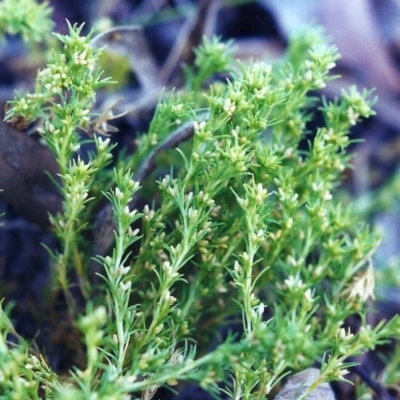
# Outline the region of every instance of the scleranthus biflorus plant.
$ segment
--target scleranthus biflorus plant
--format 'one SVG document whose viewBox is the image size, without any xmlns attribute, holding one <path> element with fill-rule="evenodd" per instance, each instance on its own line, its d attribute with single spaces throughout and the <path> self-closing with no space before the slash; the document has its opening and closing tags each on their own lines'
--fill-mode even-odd
<svg viewBox="0 0 400 400">
<path fill-rule="evenodd" d="M 12 35 L 20 34 L 25 41 L 30 43 L 43 41 L 45 36 L 49 34 L 53 25 L 53 23 L 49 17 L 52 11 L 47 2 L 37 3 L 33 0 L 2 0 L 0 4 L 0 38 L 3 39 L 4 33 Z"/>
<path fill-rule="evenodd" d="M 366 301 L 373 296 L 373 272 L 370 259 L 380 239 L 358 220 L 355 211 L 334 196 L 348 162 L 349 129 L 361 118 L 372 116 L 369 93 L 351 88 L 331 103 L 308 95 L 324 86 L 338 56 L 334 47 L 326 46 L 319 33 L 305 33 L 293 39 L 284 60 L 275 66 L 263 62 L 243 63 L 233 60 L 230 47 L 217 40 L 206 41 L 196 53 L 197 63 L 187 68 L 185 89 L 168 94 L 158 105 L 148 132 L 138 139 L 138 153 L 117 162 L 111 189 L 104 192 L 112 218 L 105 222 L 93 215 L 100 192 L 95 187 L 112 156 L 108 139 L 93 135 L 96 152 L 83 159 L 78 154 L 82 139 L 77 130 L 90 126 L 96 89 L 106 83 L 95 65 L 100 50 L 93 49 L 90 37 L 81 37 L 81 29 L 71 25 L 69 36 L 56 35 L 64 45 L 63 52 L 51 55 L 47 68 L 39 72 L 36 91 L 13 100 L 7 117 L 39 118 L 45 121 L 40 133 L 59 163 L 60 186 L 64 200 L 62 214 L 50 216 L 61 247 L 52 253 L 55 273 L 54 280 L 62 289 L 71 318 L 75 318 L 86 350 L 85 363 L 72 369 L 68 376 L 55 374 L 40 355 L 21 338 L 10 343 L 9 337 L 18 337 L 5 311 L 0 313 L 0 394 L 5 398 L 90 399 L 150 399 L 161 386 L 179 390 L 188 382 L 195 382 L 216 396 L 238 399 L 261 399 L 272 396 L 282 378 L 317 363 L 322 371 L 310 390 L 325 382 L 345 379 L 348 358 L 362 353 L 399 334 L 399 318 L 371 327 L 366 322 Z M 159 166 L 171 172 L 158 178 L 145 172 L 155 156 L 189 138 L 193 140 L 168 157 L 160 157 Z M 344 327 L 345 320 L 353 314 L 358 314 L 362 325 L 354 334 Z M 71 290 L 76 276 L 83 295 L 77 305 Z M 325 123 L 311 130 L 309 124 L 318 109 Z M 93 228 L 93 241 L 103 240 L 103 244 L 86 242 L 84 233 Z M 93 258 L 101 281 L 91 277 Z M 212 80 L 216 73 L 226 73 L 227 80 Z M 111 239 L 106 238 L 107 226 L 111 228 Z"/>
</svg>

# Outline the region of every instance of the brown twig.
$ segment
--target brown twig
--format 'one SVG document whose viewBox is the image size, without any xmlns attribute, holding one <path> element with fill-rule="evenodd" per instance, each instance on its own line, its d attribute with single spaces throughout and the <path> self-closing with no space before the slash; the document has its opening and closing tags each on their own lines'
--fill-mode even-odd
<svg viewBox="0 0 400 400">
<path fill-rule="evenodd" d="M 155 161 L 158 155 L 165 150 L 175 148 L 181 143 L 191 139 L 194 133 L 193 121 L 189 121 L 168 136 L 160 145 L 155 148 L 141 164 L 136 174 L 132 178 L 142 184 L 155 168 Z M 93 234 L 92 257 L 100 256 L 104 256 L 111 246 L 114 240 L 114 233 L 116 226 L 114 218 L 112 205 L 109 202 L 97 215 L 94 224 Z M 89 268 L 91 276 L 98 271 L 98 263 L 92 258 Z M 137 208 L 139 196 L 135 195 L 128 206 L 132 210 Z M 208 113 L 200 117 L 203 119 L 208 119 Z"/>
</svg>

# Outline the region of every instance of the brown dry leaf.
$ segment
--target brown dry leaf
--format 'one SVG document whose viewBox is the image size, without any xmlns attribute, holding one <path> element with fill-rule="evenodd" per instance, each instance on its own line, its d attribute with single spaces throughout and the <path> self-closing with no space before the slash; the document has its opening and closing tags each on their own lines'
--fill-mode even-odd
<svg viewBox="0 0 400 400">
<path fill-rule="evenodd" d="M 34 139 L 4 123 L 0 120 L 0 186 L 1 190 L 0 194 L 13 208 L 19 214 L 27 218 L 43 228 L 50 228 L 49 213 L 55 215 L 62 210 L 62 197 L 55 184 L 50 178 L 48 172 L 55 180 L 59 171 L 55 159 L 49 150 Z"/>
<path fill-rule="evenodd" d="M 288 0 L 260 0 L 260 4 L 272 12 L 282 33 L 286 38 L 307 24 L 322 25 L 331 37 L 333 42 L 337 46 L 342 58 L 338 63 L 352 73 L 351 79 L 357 81 L 362 86 L 376 88 L 378 94 L 383 93 L 387 94 L 400 91 L 400 74 L 391 57 L 385 41 L 381 35 L 382 30 L 378 24 L 382 22 L 378 20 L 376 10 L 371 0 L 327 0 L 323 1 L 313 0 L 299 0 L 295 2 Z"/>
<path fill-rule="evenodd" d="M 350 1 L 342 0 L 327 0 L 321 3 L 322 6 L 320 11 L 321 21 L 331 35 L 342 56 L 342 62 L 348 66 L 357 70 L 363 76 L 365 76 L 367 86 L 376 87 L 378 91 L 400 91 L 400 74 L 393 62 L 380 34 L 372 3 L 367 0 L 354 0 Z"/>
<path fill-rule="evenodd" d="M 92 44 L 98 47 L 106 46 L 125 55 L 127 57 L 132 70 L 135 74 L 141 86 L 144 91 L 151 91 L 160 90 L 163 84 L 159 77 L 159 70 L 149 48 L 148 42 L 143 33 L 142 27 L 138 26 L 121 26 L 109 29 L 103 32 L 92 39 Z"/>
<path fill-rule="evenodd" d="M 177 77 L 181 78 L 181 70 L 183 64 L 191 64 L 194 59 L 193 49 L 201 44 L 203 36 L 210 36 L 214 32 L 216 16 L 220 6 L 220 0 L 199 0 L 195 15 L 187 20 L 183 26 L 167 59 L 161 71 L 162 79 L 166 82 L 174 81 L 174 85 L 176 85 Z"/>
<path fill-rule="evenodd" d="M 185 21 L 161 70 L 158 67 L 150 50 L 150 46 L 140 26 L 122 26 L 109 29 L 93 38 L 92 43 L 99 47 L 106 46 L 122 53 L 128 57 L 131 67 L 141 85 L 140 89 L 135 89 L 125 92 L 122 100 L 115 111 L 119 113 L 127 113 L 130 118 L 150 110 L 154 109 L 165 87 L 167 94 L 172 86 L 176 87 L 182 85 L 182 68 L 184 64 L 190 64 L 194 57 L 193 49 L 201 43 L 203 36 L 210 36 L 214 32 L 216 16 L 220 5 L 220 0 L 201 0 L 197 6 L 194 15 Z M 112 97 L 109 101 L 115 101 Z M 157 7 L 162 6 L 158 3 Z"/>
</svg>

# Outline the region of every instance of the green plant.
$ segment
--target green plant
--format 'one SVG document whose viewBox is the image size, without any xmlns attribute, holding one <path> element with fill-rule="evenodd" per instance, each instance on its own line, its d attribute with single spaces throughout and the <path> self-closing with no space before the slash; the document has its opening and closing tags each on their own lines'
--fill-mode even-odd
<svg viewBox="0 0 400 400">
<path fill-rule="evenodd" d="M 96 243 L 87 242 L 87 232 L 107 226 L 101 218 L 90 228 L 95 207 L 101 195 L 99 185 L 112 157 L 110 141 L 94 133 L 94 137 L 82 139 L 77 130 L 92 127 L 96 117 L 91 112 L 96 90 L 107 83 L 95 65 L 101 51 L 92 47 L 90 36 L 81 37 L 81 27 L 69 26 L 69 36 L 56 35 L 65 47 L 50 55 L 47 67 L 39 73 L 35 92 L 15 98 L 6 118 L 42 119 L 40 134 L 58 161 L 63 199 L 63 214 L 50 216 L 54 232 L 60 243 L 60 250 L 52 253 L 55 272 L 54 289 L 62 288 L 69 313 L 80 331 L 86 350 L 85 367 L 75 367 L 66 378 L 53 372 L 42 358 L 20 337 L 16 345 L 8 342 L 9 334 L 18 337 L 5 310 L 0 313 L 0 395 L 4 398 L 33 398 L 100 399 L 150 398 L 160 386 L 176 387 L 186 381 L 195 381 L 217 396 L 227 392 L 232 398 L 259 399 L 267 397 L 286 374 L 306 368 L 317 361 L 321 363 L 321 374 L 310 390 L 322 382 L 345 379 L 349 357 L 366 351 L 399 334 L 399 318 L 371 327 L 366 322 L 366 300 L 373 295 L 374 278 L 370 259 L 380 239 L 357 219 L 357 213 L 334 196 L 345 168 L 349 166 L 349 130 L 359 119 L 371 116 L 370 92 L 359 93 L 354 87 L 332 102 L 309 95 L 324 86 L 338 56 L 334 47 L 327 46 L 318 31 L 305 32 L 292 40 L 285 58 L 276 66 L 260 62 L 244 64 L 234 60 L 229 46 L 216 39 L 205 41 L 196 53 L 197 62 L 186 70 L 186 88 L 166 95 L 159 103 L 147 133 L 138 139 L 138 152 L 117 162 L 110 190 L 105 191 L 112 213 L 113 238 L 93 253 Z M 170 173 L 157 180 L 148 174 L 148 166 L 157 154 L 160 167 L 170 168 Z M 342 327 L 346 318 L 356 313 L 361 317 L 361 328 L 354 334 Z M 83 141 L 92 141 L 97 151 L 84 160 L 76 155 Z M 102 279 L 101 284 L 91 276 L 91 256 L 96 258 Z M 191 143 L 163 158 L 165 148 L 172 148 L 192 136 Z M 324 117 L 324 126 L 309 128 L 317 109 Z M 82 298 L 77 302 L 70 292 L 77 276 Z M 226 73 L 227 81 L 211 81 L 215 73 Z M 230 333 L 219 339 L 219 333 L 224 325 Z M 148 204 L 138 211 L 138 196 Z"/>
<path fill-rule="evenodd" d="M 1 38 L 3 39 L 4 32 L 13 35 L 20 34 L 26 42 L 36 42 L 43 41 L 46 35 L 50 35 L 53 23 L 49 17 L 51 10 L 46 2 L 38 4 L 33 0 L 2 0 L 0 3 L 0 26 Z"/>
</svg>

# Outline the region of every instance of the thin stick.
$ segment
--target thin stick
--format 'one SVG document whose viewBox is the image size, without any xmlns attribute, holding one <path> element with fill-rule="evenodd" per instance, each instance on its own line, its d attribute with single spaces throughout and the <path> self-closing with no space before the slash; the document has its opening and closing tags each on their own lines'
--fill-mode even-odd
<svg viewBox="0 0 400 400">
<path fill-rule="evenodd" d="M 134 180 L 142 184 L 155 168 L 155 160 L 160 153 L 168 149 L 176 148 L 179 144 L 188 140 L 193 137 L 194 132 L 193 121 L 189 121 L 172 133 L 158 146 L 150 153 L 142 163 L 134 176 Z M 112 205 L 109 202 L 98 214 L 94 222 L 93 237 L 92 257 L 101 256 L 105 256 L 114 241 L 114 233 L 116 226 L 114 218 Z M 98 263 L 92 258 L 89 268 L 90 274 L 98 272 Z M 129 205 L 130 210 L 136 209 L 139 198 L 137 193 L 132 199 Z M 201 119 L 209 119 L 209 114 L 208 112 L 200 116 Z"/>
</svg>

